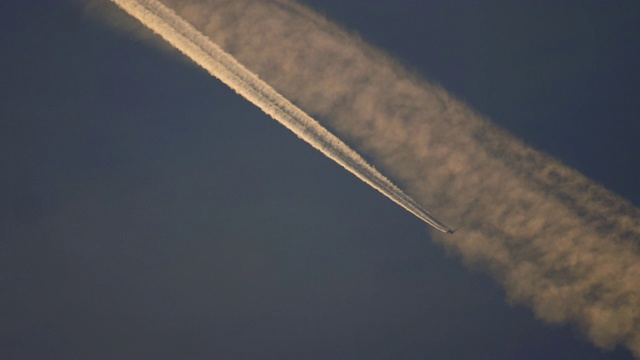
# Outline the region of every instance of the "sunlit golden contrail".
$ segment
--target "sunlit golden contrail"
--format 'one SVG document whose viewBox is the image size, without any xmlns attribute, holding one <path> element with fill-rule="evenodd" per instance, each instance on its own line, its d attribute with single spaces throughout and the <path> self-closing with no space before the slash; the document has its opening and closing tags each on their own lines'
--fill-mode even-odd
<svg viewBox="0 0 640 360">
<path fill-rule="evenodd" d="M 454 233 L 451 229 L 438 220 L 392 183 L 343 142 L 328 131 L 317 122 L 285 98 L 193 27 L 174 12 L 156 0 L 112 0 L 118 5 L 191 59 L 268 114 L 315 148 L 416 216 L 440 231 L 447 233 Z"/>
</svg>

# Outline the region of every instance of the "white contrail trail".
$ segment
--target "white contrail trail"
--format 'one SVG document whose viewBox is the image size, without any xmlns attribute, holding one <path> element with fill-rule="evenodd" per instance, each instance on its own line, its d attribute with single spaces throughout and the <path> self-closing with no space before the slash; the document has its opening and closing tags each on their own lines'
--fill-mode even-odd
<svg viewBox="0 0 640 360">
<path fill-rule="evenodd" d="M 191 59 L 265 112 L 328 157 L 389 198 L 441 232 L 452 233 L 452 229 L 446 226 L 398 188 L 354 151 L 305 113 L 282 96 L 240 63 L 170 9 L 155 0 L 111 0 Z"/>
<path fill-rule="evenodd" d="M 596 345 L 608 349 L 622 342 L 640 359 L 640 213 L 637 208 L 571 169 L 523 144 L 495 126 L 438 87 L 418 79 L 387 56 L 308 9 L 291 1 L 237 0 L 162 0 L 174 11 L 291 101 L 330 124 L 336 133 L 347 136 L 376 160 L 385 171 L 391 171 L 421 202 L 442 207 L 446 217 L 460 219 L 465 232 L 454 239 L 436 236 L 436 240 L 460 254 L 467 263 L 484 265 L 505 286 L 510 300 L 530 305 L 538 317 L 551 323 L 576 322 Z"/>
</svg>

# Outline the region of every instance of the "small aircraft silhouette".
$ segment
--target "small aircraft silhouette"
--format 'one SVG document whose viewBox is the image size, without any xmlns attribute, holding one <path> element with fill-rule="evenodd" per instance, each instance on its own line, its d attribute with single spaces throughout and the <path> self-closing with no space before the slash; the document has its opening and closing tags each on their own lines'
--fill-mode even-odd
<svg viewBox="0 0 640 360">
<path fill-rule="evenodd" d="M 453 234 L 459 229 L 448 229 L 447 232 L 449 234 Z"/>
</svg>

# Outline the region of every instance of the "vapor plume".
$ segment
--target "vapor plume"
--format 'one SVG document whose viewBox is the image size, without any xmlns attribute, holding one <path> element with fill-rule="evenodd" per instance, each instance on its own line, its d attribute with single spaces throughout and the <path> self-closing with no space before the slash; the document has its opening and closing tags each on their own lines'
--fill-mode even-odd
<svg viewBox="0 0 640 360">
<path fill-rule="evenodd" d="M 469 264 L 486 267 L 506 288 L 510 301 L 530 305 L 538 317 L 550 323 L 576 323 L 596 345 L 605 349 L 622 343 L 640 359 L 640 213 L 634 206 L 557 161 L 528 147 L 493 125 L 439 87 L 418 79 L 383 53 L 369 46 L 308 9 L 290 1 L 224 0 L 163 0 L 165 4 L 289 100 L 329 126 L 339 135 L 376 160 L 376 164 L 403 184 L 418 202 L 443 211 L 444 218 L 453 220 L 463 228 L 456 236 L 436 236 L 437 241 L 458 254 Z"/>
<path fill-rule="evenodd" d="M 398 188 L 344 143 L 324 128 L 316 121 L 286 99 L 194 28 L 171 10 L 158 1 L 152 0 L 115 0 L 113 1 L 194 61 L 279 122 L 325 155 L 392 200 L 435 228 L 443 232 L 452 232 L 452 230 L 438 220 Z"/>
</svg>

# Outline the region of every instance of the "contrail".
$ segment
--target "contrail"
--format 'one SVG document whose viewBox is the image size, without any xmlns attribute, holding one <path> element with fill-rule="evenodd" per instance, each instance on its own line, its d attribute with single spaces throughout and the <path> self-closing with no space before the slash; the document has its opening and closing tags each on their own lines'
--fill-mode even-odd
<svg viewBox="0 0 640 360">
<path fill-rule="evenodd" d="M 458 253 L 468 263 L 485 267 L 505 286 L 510 300 L 530 305 L 538 317 L 550 323 L 576 323 L 597 346 L 607 348 L 623 343 L 636 357 L 640 357 L 640 214 L 636 207 L 555 160 L 527 147 L 436 86 L 419 79 L 389 58 L 310 10 L 291 1 L 223 0 L 163 0 L 171 9 L 288 99 L 335 129 L 336 133 L 353 141 L 358 149 L 372 155 L 383 170 L 394 174 L 420 202 L 441 208 L 445 217 L 461 219 L 464 233 L 455 237 L 436 237 L 437 241 Z M 195 45 L 191 45 L 203 57 L 209 56 Z M 387 182 L 373 183 L 389 190 Z M 278 108 L 268 100 L 263 106 Z"/>
<path fill-rule="evenodd" d="M 440 231 L 447 233 L 454 231 L 442 223 L 392 183 L 348 146 L 250 71 L 174 12 L 156 0 L 111 0 L 137 19 L 214 76 L 219 79 L 311 145 L 371 186 L 416 216 Z"/>
</svg>

